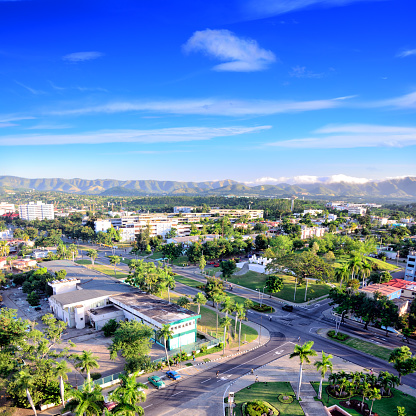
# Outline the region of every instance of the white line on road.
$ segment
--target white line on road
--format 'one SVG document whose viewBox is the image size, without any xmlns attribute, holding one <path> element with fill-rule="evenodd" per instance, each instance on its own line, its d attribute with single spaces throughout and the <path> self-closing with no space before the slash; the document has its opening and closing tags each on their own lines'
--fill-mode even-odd
<svg viewBox="0 0 416 416">
<path fill-rule="evenodd" d="M 151 404 L 145 407 L 142 408 L 145 409 L 153 405 L 154 404 Z"/>
<path fill-rule="evenodd" d="M 178 392 L 172 395 L 172 397 L 177 395 L 183 392 L 184 391 L 179 391 L 181 392 Z"/>
<path fill-rule="evenodd" d="M 202 384 L 212 379 L 213 378 L 209 378 L 209 379 L 202 381 L 201 384 Z"/>
</svg>

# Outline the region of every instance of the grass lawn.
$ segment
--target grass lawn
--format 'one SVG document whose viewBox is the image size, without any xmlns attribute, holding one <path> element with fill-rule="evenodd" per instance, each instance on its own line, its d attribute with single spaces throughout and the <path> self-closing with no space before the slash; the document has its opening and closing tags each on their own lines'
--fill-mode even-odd
<svg viewBox="0 0 416 416">
<path fill-rule="evenodd" d="M 380 400 L 375 400 L 373 408 L 373 412 L 377 413 L 380 416 L 391 416 L 397 414 L 397 406 L 405 407 L 407 415 L 416 415 L 416 399 L 412 396 L 407 395 L 399 390 L 393 389 L 393 397 L 389 398 L 384 398 Z M 323 386 L 323 390 L 322 401 L 326 406 L 330 406 L 336 404 L 343 408 L 342 406 L 339 405 L 339 400 L 329 397 L 325 392 L 325 388 L 329 383 L 324 381 Z M 351 409 L 344 408 L 347 411 L 354 416 L 361 416 L 359 413 Z M 317 382 L 312 384 L 317 393 L 319 388 L 319 383 Z M 365 401 L 371 408 L 371 401 L 365 400 Z M 357 396 L 353 399 L 362 400 L 362 397 Z"/>
<path fill-rule="evenodd" d="M 370 257 L 365 257 L 365 258 L 369 263 L 376 264 L 379 270 L 386 271 L 390 271 L 397 270 L 400 268 L 396 266 L 378 259 Z M 349 261 L 350 257 L 346 255 L 341 255 L 343 256 L 338 256 L 333 265 L 336 269 L 337 268 L 341 267 L 344 263 Z"/>
<path fill-rule="evenodd" d="M 262 400 L 267 402 L 274 406 L 279 411 L 281 416 L 287 416 L 304 415 L 304 413 L 296 398 L 291 404 L 281 404 L 277 398 L 279 394 L 291 395 L 295 395 L 295 394 L 289 382 L 273 382 L 265 383 L 259 382 L 251 385 L 250 388 L 245 388 L 235 393 L 235 401 L 236 405 L 234 409 L 234 414 L 237 416 L 242 416 L 241 409 L 242 405 L 246 402 L 257 400 Z"/>
<path fill-rule="evenodd" d="M 121 270 L 116 267 L 116 276 L 114 273 L 114 267 L 112 266 L 103 265 L 95 263 L 94 268 L 92 266 L 92 264 L 90 260 L 77 260 L 76 263 L 79 264 L 85 265 L 94 270 L 101 272 L 110 276 L 115 277 L 118 279 L 125 278 L 129 275 Z"/>
<path fill-rule="evenodd" d="M 223 329 L 219 326 L 217 334 L 216 327 L 217 316 L 216 312 L 201 305 L 201 319 L 198 320 L 198 329 L 215 337 L 223 339 Z M 242 323 L 241 338 L 242 343 L 245 341 L 250 342 L 256 339 L 258 334 L 256 330 Z M 238 345 L 238 337 L 239 323 L 237 323 L 237 334 L 231 341 L 230 347 L 232 348 Z M 171 292 L 171 301 L 176 302 L 181 296 L 181 295 Z M 234 331 L 235 321 L 231 315 L 232 325 L 229 330 L 230 333 Z M 164 299 L 168 299 L 167 290 L 158 296 Z M 191 305 L 187 308 L 197 313 L 197 305 Z M 221 320 L 221 314 L 218 319 Z"/>
<path fill-rule="evenodd" d="M 362 340 L 352 337 L 351 337 L 344 341 L 331 338 L 330 339 L 358 350 L 387 361 L 392 351 L 391 349 L 385 347 L 379 346 L 373 343 Z"/>
<path fill-rule="evenodd" d="M 258 289 L 263 290 L 263 288 L 267 279 L 267 275 L 252 271 L 248 271 L 246 274 L 239 276 L 233 276 L 227 281 L 252 289 Z M 271 295 L 277 298 L 293 302 L 294 298 L 295 278 L 292 276 L 281 274 L 279 276 L 283 278 L 284 284 L 283 289 L 277 293 Z M 309 282 L 308 286 L 307 299 L 308 300 L 314 299 L 328 294 L 331 287 L 329 285 L 322 283 Z M 297 285 L 296 296 L 295 303 L 304 303 L 306 284 L 301 286 Z M 264 292 L 269 294 L 267 291 Z"/>
<path fill-rule="evenodd" d="M 178 275 L 174 275 L 175 281 L 191 287 L 197 288 L 202 285 L 202 283 L 198 281 L 185 277 Z M 227 292 L 227 296 L 228 296 L 236 303 L 243 303 L 247 299 L 246 298 Z M 256 305 L 260 306 L 259 302 L 254 302 L 254 305 Z"/>
</svg>

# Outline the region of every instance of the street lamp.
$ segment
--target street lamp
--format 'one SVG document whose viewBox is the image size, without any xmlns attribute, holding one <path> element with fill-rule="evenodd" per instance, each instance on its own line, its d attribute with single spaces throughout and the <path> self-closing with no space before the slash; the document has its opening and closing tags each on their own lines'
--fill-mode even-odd
<svg viewBox="0 0 416 416">
<path fill-rule="evenodd" d="M 294 297 L 294 303 L 296 300 L 296 295 L 297 281 L 297 277 L 295 278 L 295 282 Z"/>
<path fill-rule="evenodd" d="M 262 304 L 264 296 L 264 289 L 267 287 L 263 287 L 263 292 L 261 297 L 260 306 L 262 306 Z M 260 295 L 260 292 L 259 293 Z"/>
</svg>

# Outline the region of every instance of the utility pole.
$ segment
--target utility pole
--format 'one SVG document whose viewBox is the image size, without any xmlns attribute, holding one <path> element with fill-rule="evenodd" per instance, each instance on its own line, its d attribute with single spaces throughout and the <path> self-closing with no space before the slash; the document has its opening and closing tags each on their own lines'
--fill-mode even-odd
<svg viewBox="0 0 416 416">
<path fill-rule="evenodd" d="M 296 300 L 296 293 L 297 281 L 297 277 L 295 278 L 295 282 L 294 297 L 294 303 Z"/>
<path fill-rule="evenodd" d="M 308 281 L 307 277 L 306 279 L 306 282 L 305 295 L 304 301 L 306 302 L 307 298 Z"/>
</svg>

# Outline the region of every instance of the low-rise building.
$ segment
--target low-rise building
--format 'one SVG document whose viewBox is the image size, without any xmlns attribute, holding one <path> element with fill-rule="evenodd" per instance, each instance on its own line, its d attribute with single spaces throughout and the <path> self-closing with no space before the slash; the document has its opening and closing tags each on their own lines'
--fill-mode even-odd
<svg viewBox="0 0 416 416">
<path fill-rule="evenodd" d="M 390 286 L 383 284 L 372 284 L 365 287 L 359 289 L 359 292 L 363 293 L 368 297 L 373 298 L 375 293 L 377 292 L 391 300 L 400 298 L 401 294 L 401 289 L 396 287 Z"/>
<path fill-rule="evenodd" d="M 15 212 L 15 205 L 13 204 L 8 203 L 4 202 L 0 202 L 0 216 L 2 216 L 5 214 L 11 214 Z"/>
<path fill-rule="evenodd" d="M 315 237 L 321 237 L 325 234 L 326 230 L 325 228 L 321 227 L 308 227 L 302 224 L 301 229 L 301 239 L 305 239 Z"/>
<path fill-rule="evenodd" d="M 407 258 L 407 262 L 405 272 L 405 280 L 410 281 L 416 281 L 416 251 L 410 251 L 408 256 Z"/>
</svg>

